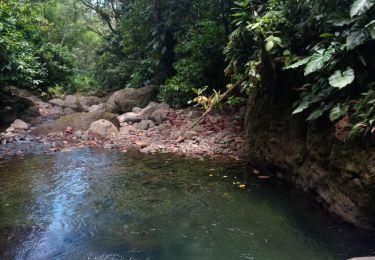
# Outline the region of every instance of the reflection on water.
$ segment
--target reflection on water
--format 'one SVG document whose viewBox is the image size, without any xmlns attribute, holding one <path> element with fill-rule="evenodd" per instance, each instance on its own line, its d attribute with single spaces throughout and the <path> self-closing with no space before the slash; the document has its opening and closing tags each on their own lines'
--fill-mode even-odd
<svg viewBox="0 0 375 260">
<path fill-rule="evenodd" d="M 212 161 L 189 160 L 166 155 L 151 156 L 84 149 L 55 155 L 31 155 L 11 159 L 0 163 L 0 259 L 234 259 L 343 259 L 354 256 L 375 254 L 375 239 L 336 222 L 307 197 L 295 191 L 290 191 L 276 183 L 260 181 L 248 174 L 249 170 L 243 165 L 225 164 Z M 246 184 L 246 189 L 240 189 L 237 183 Z"/>
</svg>

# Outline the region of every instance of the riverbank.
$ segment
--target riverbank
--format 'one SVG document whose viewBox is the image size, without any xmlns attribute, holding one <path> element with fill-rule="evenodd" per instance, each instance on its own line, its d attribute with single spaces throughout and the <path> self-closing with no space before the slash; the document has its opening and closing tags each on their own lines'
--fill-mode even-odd
<svg viewBox="0 0 375 260">
<path fill-rule="evenodd" d="M 216 158 L 228 160 L 241 160 L 243 142 L 243 126 L 244 108 L 241 113 L 231 113 L 217 112 L 207 116 L 198 124 L 191 129 L 192 124 L 201 117 L 204 111 L 193 108 L 176 110 L 171 108 L 166 104 L 151 102 L 143 108 L 136 107 L 131 110 L 136 112 L 125 113 L 121 115 L 100 111 L 101 104 L 90 104 L 95 110 L 87 108 L 88 112 L 75 112 L 76 101 L 69 102 L 75 106 L 68 107 L 55 99 L 50 102 L 44 102 L 33 96 L 32 100 L 38 107 L 40 116 L 27 123 L 18 119 L 0 135 L 1 140 L 0 157 L 35 152 L 49 153 L 77 147 L 96 147 L 126 152 L 134 148 L 144 153 L 170 153 L 182 156 Z M 94 98 L 83 97 L 85 100 Z M 160 116 L 156 118 L 152 114 Z"/>
</svg>

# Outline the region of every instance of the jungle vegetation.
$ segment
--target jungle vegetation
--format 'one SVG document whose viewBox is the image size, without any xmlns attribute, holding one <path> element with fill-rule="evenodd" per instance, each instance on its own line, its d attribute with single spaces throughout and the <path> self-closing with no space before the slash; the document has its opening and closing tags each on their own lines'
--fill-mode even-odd
<svg viewBox="0 0 375 260">
<path fill-rule="evenodd" d="M 63 93 L 109 91 L 129 87 L 137 88 L 150 84 L 160 85 L 159 99 L 177 107 L 185 107 L 193 100 L 206 108 L 221 101 L 233 106 L 242 104 L 255 88 L 261 87 L 265 79 L 261 71 L 266 65 L 273 67 L 273 73 L 291 75 L 290 86 L 298 93 L 292 114 L 303 114 L 308 121 L 327 116 L 333 123 L 349 117 L 353 136 L 370 134 L 375 132 L 375 23 L 375 0 L 239 0 L 65 0 L 6 0 L 0 2 L 0 86 L 12 85 L 37 91 L 42 95 L 51 96 Z M 222 100 L 223 95 L 229 88 L 232 93 Z"/>
</svg>

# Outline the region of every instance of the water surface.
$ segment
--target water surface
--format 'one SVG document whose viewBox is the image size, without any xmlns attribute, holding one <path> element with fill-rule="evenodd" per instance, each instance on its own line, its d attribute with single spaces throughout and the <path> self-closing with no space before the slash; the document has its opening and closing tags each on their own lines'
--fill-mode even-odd
<svg viewBox="0 0 375 260">
<path fill-rule="evenodd" d="M 367 234 L 363 234 L 358 230 L 338 222 L 324 211 L 309 197 L 275 182 L 256 179 L 245 165 L 219 162 L 178 158 L 170 155 L 146 155 L 135 153 L 126 154 L 99 150 L 84 149 L 50 155 L 28 155 L 0 161 L 0 259 L 216 259 L 344 259 L 355 256 L 375 255 L 375 240 Z"/>
</svg>

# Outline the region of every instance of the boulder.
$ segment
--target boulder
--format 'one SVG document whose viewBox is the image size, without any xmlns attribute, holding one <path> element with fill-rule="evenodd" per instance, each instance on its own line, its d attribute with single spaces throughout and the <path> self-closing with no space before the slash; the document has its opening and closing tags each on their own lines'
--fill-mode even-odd
<svg viewBox="0 0 375 260">
<path fill-rule="evenodd" d="M 105 103 L 101 103 L 101 104 L 94 105 L 89 107 L 89 112 L 105 112 Z"/>
<path fill-rule="evenodd" d="M 91 124 L 88 130 L 88 134 L 89 138 L 109 139 L 118 133 L 118 129 L 114 124 L 109 121 L 104 119 L 100 119 L 92 123 Z"/>
<path fill-rule="evenodd" d="M 136 89 L 129 88 L 120 90 L 113 93 L 106 103 L 106 112 L 118 113 L 122 112 L 123 113 L 132 111 L 132 107 L 145 107 L 151 100 L 155 99 L 158 91 L 158 86 L 147 86 L 142 88 Z"/>
<path fill-rule="evenodd" d="M 119 122 L 122 123 L 126 122 L 129 123 L 134 123 L 139 122 L 143 119 L 137 114 L 132 112 L 128 112 L 118 117 Z"/>
<path fill-rule="evenodd" d="M 82 110 L 82 106 L 81 105 L 80 100 L 77 96 L 73 95 L 67 95 L 64 101 L 64 105 L 62 106 L 70 108 L 76 111 L 78 111 Z"/>
<path fill-rule="evenodd" d="M 52 100 L 48 101 L 49 103 L 55 106 L 62 107 L 64 106 L 64 101 L 61 99 L 50 99 Z"/>
<path fill-rule="evenodd" d="M 117 118 L 118 115 L 110 113 L 102 112 L 90 112 L 86 113 L 82 112 L 80 112 L 67 115 L 63 116 L 53 122 L 42 125 L 34 129 L 31 133 L 35 135 L 45 135 L 52 132 L 57 132 L 64 131 L 68 127 L 72 127 L 73 131 L 79 131 L 77 130 L 86 131 L 90 127 L 91 123 L 96 121 L 100 119 L 104 119 L 109 121 L 113 123 L 117 127 L 119 127 L 119 122 Z"/>
<path fill-rule="evenodd" d="M 79 96 L 80 105 L 83 111 L 89 112 L 91 107 L 95 105 L 99 105 L 102 101 L 102 99 L 94 96 L 81 96 L 80 98 Z"/>
<path fill-rule="evenodd" d="M 16 130 L 27 130 L 29 127 L 29 125 L 25 122 L 19 119 L 16 119 L 11 125 L 12 128 Z"/>
<path fill-rule="evenodd" d="M 71 114 L 76 112 L 76 111 L 69 107 L 65 107 L 63 110 L 63 114 Z"/>
</svg>

